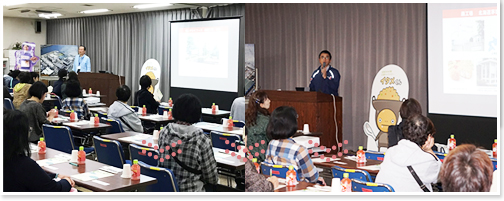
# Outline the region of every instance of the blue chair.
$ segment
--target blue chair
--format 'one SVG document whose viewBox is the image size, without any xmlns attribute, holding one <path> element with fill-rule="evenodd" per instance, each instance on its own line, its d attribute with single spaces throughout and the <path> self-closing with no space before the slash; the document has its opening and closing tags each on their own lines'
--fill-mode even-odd
<svg viewBox="0 0 504 201">
<path fill-rule="evenodd" d="M 4 98 L 4 102 L 3 103 L 4 105 L 4 109 L 10 110 L 14 110 L 15 109 L 13 105 L 12 100 L 11 100 L 8 98 Z"/>
<path fill-rule="evenodd" d="M 97 113 L 99 118 L 101 119 L 102 118 L 108 118 L 107 115 L 107 113 L 100 112 L 98 111 Z"/>
<path fill-rule="evenodd" d="M 493 166 L 494 171 L 497 170 L 497 159 L 491 158 L 491 159 Z"/>
<path fill-rule="evenodd" d="M 71 154 L 72 150 L 79 150 L 75 147 L 74 138 L 70 128 L 66 126 L 55 126 L 47 124 L 43 124 L 43 132 L 47 147 L 60 151 Z M 92 147 L 84 147 L 84 151 L 88 154 L 92 153 L 95 149 Z"/>
<path fill-rule="evenodd" d="M 127 163 L 131 165 L 132 164 L 130 160 L 125 160 L 124 153 L 121 145 L 118 141 L 112 140 L 103 139 L 97 136 L 93 136 L 93 141 L 96 154 L 96 155 L 98 162 L 104 163 L 118 168 L 123 168 L 123 164 Z"/>
<path fill-rule="evenodd" d="M 124 132 L 124 131 L 120 122 L 116 120 L 112 119 L 110 119 L 102 117 L 101 119 L 100 117 L 100 123 L 102 123 L 107 124 L 112 126 L 112 127 L 107 129 L 107 134 L 120 133 Z"/>
<path fill-rule="evenodd" d="M 170 107 L 159 106 L 158 109 L 158 113 L 159 115 L 163 115 L 163 112 L 166 111 L 168 112 L 170 108 L 171 109 Z"/>
<path fill-rule="evenodd" d="M 159 151 L 152 148 L 142 147 L 134 144 L 130 144 L 129 146 L 130 160 L 133 161 L 133 159 L 137 159 L 140 161 L 142 161 L 147 164 L 153 166 L 158 166 L 159 160 L 159 155 L 160 155 Z M 154 159 L 155 154 L 156 155 L 158 156 L 158 159 Z M 151 156 L 147 156 L 149 155 L 150 152 L 151 154 Z M 143 150 L 145 150 L 145 153 L 143 153 Z"/>
<path fill-rule="evenodd" d="M 137 106 L 129 106 L 136 112 L 138 112 L 139 107 Z"/>
<path fill-rule="evenodd" d="M 286 178 L 287 171 L 289 170 L 288 167 L 289 166 L 279 165 L 274 165 L 263 162 L 261 164 L 261 170 L 262 174 L 266 175 L 270 175 L 270 171 L 271 171 L 271 175 L 274 176 L 281 178 Z M 300 181 L 299 174 L 296 174 L 297 180 Z"/>
<path fill-rule="evenodd" d="M 368 151 L 366 152 L 365 153 L 366 159 L 368 159 L 382 161 L 384 160 L 384 154 L 379 152 L 374 152 Z"/>
<path fill-rule="evenodd" d="M 337 166 L 334 166 L 330 169 L 332 170 L 333 178 L 338 178 L 343 179 L 343 173 L 349 173 L 349 179 L 357 179 L 362 180 L 367 182 L 371 182 L 373 181 L 370 175 L 367 171 L 363 170 L 355 169 L 348 169 Z"/>
<path fill-rule="evenodd" d="M 352 180 L 351 178 L 352 184 L 352 191 L 355 192 L 394 192 L 394 191 L 393 187 L 387 184 L 376 183 L 368 182 L 353 178 Z"/>
<path fill-rule="evenodd" d="M 144 175 L 156 178 L 158 183 L 150 185 L 146 187 L 145 191 L 150 192 L 179 192 L 179 188 L 178 183 L 172 171 L 168 169 L 160 167 L 155 167 L 147 164 L 141 161 L 138 161 L 139 166 L 140 164 L 141 170 L 141 174 Z"/>
<path fill-rule="evenodd" d="M 233 126 L 236 127 L 243 128 L 245 126 L 245 122 L 237 120 L 233 120 Z"/>
<path fill-rule="evenodd" d="M 236 151 L 236 147 L 241 140 L 241 138 L 240 136 L 235 134 L 231 134 L 223 133 L 215 131 L 211 131 L 210 133 L 212 145 L 214 147 L 223 149 L 227 149 L 231 151 Z M 233 148 L 232 143 L 236 144 L 235 145 Z M 227 139 L 228 143 L 228 144 L 225 143 Z"/>
<path fill-rule="evenodd" d="M 9 93 L 13 93 L 13 88 L 8 88 Z"/>
</svg>

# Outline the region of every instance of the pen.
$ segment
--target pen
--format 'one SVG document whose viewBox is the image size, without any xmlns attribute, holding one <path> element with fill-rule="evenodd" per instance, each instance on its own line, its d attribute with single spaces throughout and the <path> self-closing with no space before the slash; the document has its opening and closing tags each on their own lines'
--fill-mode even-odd
<svg viewBox="0 0 504 201">
<path fill-rule="evenodd" d="M 74 166 L 78 167 L 78 164 L 70 162 L 69 164 L 73 165 Z"/>
<path fill-rule="evenodd" d="M 270 178 L 272 175 L 272 169 L 270 169 Z"/>
</svg>

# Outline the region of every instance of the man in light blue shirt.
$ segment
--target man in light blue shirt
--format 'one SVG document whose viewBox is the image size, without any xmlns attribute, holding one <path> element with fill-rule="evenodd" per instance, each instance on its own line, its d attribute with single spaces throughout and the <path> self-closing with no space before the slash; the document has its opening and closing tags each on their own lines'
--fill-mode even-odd
<svg viewBox="0 0 504 201">
<path fill-rule="evenodd" d="M 85 56 L 86 51 L 86 47 L 82 45 L 80 45 L 78 51 L 79 55 L 75 57 L 73 67 L 73 71 L 78 72 L 90 72 L 91 68 L 90 62 L 90 58 L 86 55 Z"/>
</svg>

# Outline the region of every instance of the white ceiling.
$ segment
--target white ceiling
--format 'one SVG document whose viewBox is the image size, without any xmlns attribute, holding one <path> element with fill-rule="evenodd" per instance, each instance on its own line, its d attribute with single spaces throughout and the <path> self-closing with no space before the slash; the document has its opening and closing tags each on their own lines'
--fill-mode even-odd
<svg viewBox="0 0 504 201">
<path fill-rule="evenodd" d="M 140 12 L 160 10 L 175 9 L 186 8 L 209 7 L 220 5 L 226 5 L 226 3 L 174 3 L 170 6 L 164 7 L 145 9 L 139 9 L 131 8 L 135 5 L 143 4 L 141 3 L 29 3 L 27 4 L 9 6 L 3 6 L 3 16 L 6 17 L 27 18 L 38 19 L 46 19 L 38 17 L 38 13 L 43 13 L 39 11 L 49 11 L 62 14 L 63 15 L 57 18 L 66 18 L 83 17 L 103 15 L 107 15 L 123 13 Z M 104 8 L 112 10 L 112 11 L 102 13 L 86 14 L 78 13 L 81 11 L 95 9 L 104 9 Z"/>
</svg>

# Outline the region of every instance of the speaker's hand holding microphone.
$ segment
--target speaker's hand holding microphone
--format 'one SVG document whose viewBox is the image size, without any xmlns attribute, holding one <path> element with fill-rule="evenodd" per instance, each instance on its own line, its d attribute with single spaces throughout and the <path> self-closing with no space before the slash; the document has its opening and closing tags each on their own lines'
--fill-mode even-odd
<svg viewBox="0 0 504 201">
<path fill-rule="evenodd" d="M 326 64 L 324 61 L 321 67 L 322 75 L 324 79 L 327 77 L 327 70 L 326 67 L 327 69 Z"/>
</svg>

